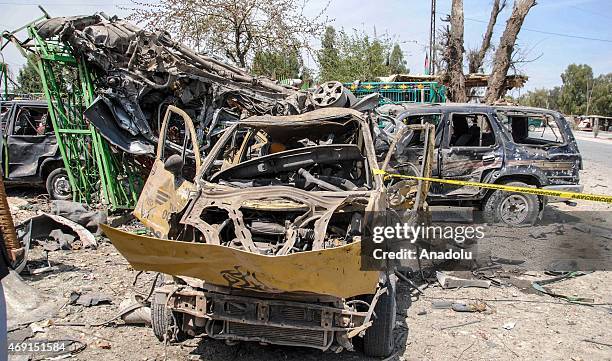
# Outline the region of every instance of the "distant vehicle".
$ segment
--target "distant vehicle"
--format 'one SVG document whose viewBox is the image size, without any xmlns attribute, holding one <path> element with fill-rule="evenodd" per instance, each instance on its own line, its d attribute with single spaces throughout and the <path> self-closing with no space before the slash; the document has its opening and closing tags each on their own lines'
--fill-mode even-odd
<svg viewBox="0 0 612 361">
<path fill-rule="evenodd" d="M 589 131 L 594 131 L 596 127 L 598 131 L 612 131 L 612 117 L 609 117 L 597 115 L 587 115 L 580 117 L 581 121 L 578 126 L 578 130 Z"/>
<path fill-rule="evenodd" d="M 51 198 L 65 200 L 71 199 L 72 195 L 69 181 L 59 149 L 48 111 L 47 103 L 42 101 L 22 100 L 1 102 L 0 107 L 0 162 L 6 184 L 27 184 L 45 186 Z"/>
<path fill-rule="evenodd" d="M 586 131 L 591 131 L 593 130 L 592 123 L 591 121 L 587 119 L 582 119 L 584 120 L 581 120 L 577 127 L 579 129 L 577 130 Z"/>
<path fill-rule="evenodd" d="M 533 132 L 534 131 L 538 128 L 542 127 L 543 123 L 543 119 L 537 118 L 528 118 L 528 130 Z"/>
</svg>

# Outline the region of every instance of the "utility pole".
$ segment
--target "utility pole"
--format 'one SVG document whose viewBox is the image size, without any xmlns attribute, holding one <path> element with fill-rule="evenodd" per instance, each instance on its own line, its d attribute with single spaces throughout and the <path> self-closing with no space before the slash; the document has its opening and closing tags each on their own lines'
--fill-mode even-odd
<svg viewBox="0 0 612 361">
<path fill-rule="evenodd" d="M 434 76 L 435 72 L 435 46 L 436 38 L 435 40 L 436 34 L 435 35 L 436 27 L 436 0 L 431 0 L 431 11 L 430 26 L 429 49 L 429 74 Z"/>
</svg>

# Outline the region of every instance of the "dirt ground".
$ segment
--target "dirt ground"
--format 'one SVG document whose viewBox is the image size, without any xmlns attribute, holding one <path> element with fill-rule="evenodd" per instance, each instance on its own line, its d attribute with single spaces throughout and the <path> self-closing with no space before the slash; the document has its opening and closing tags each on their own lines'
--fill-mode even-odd
<svg viewBox="0 0 612 361">
<path fill-rule="evenodd" d="M 425 287 L 421 296 L 401 282 L 398 294 L 398 317 L 395 331 L 396 351 L 388 360 L 438 360 L 442 359 L 467 360 L 612 360 L 612 285 L 609 272 L 599 271 L 550 285 L 556 293 L 570 296 L 592 298 L 594 303 L 590 305 L 571 303 L 548 295 L 538 294 L 531 289 L 529 282 L 547 277 L 540 271 L 530 271 L 525 274 L 504 279 L 514 284 L 488 288 L 443 289 L 435 282 Z M 58 269 L 53 272 L 23 277 L 27 283 L 57 298 L 64 305 L 55 316 L 37 323 L 44 330 L 35 335 L 35 339 L 77 339 L 88 346 L 73 359 L 82 360 L 253 360 L 281 361 L 292 360 L 367 360 L 359 350 L 337 354 L 310 349 L 243 343 L 228 347 L 224 342 L 205 338 L 192 339 L 182 343 L 165 345 L 156 339 L 150 327 L 127 325 L 92 327 L 64 325 L 83 323 L 90 324 L 107 320 L 117 312 L 121 301 L 138 292 L 146 292 L 155 275 L 145 273 L 132 285 L 136 273 L 110 243 L 102 241 L 97 250 L 54 251 L 48 253 L 49 262 Z M 47 211 L 49 206 L 43 193 L 18 188 L 10 190 L 11 210 L 18 224 L 40 211 Z M 600 169 L 592 164 L 586 164 L 582 176 L 586 192 L 605 193 L 612 188 L 610 170 Z M 72 291 L 105 293 L 111 297 L 113 303 L 87 307 L 67 304 Z M 479 313 L 456 312 L 449 309 L 433 309 L 432 301 L 486 303 L 486 311 Z M 612 206 L 599 203 L 579 202 L 577 208 L 560 205 L 549 206 L 545 214 L 570 213 L 577 210 L 592 210 L 609 211 Z M 497 231 L 497 236 L 512 235 L 522 231 L 524 236 L 544 235 L 541 242 L 548 242 L 554 237 L 546 236 L 548 231 L 545 217 L 543 225 L 524 230 L 508 229 Z M 31 267 L 45 266 L 42 249 L 33 249 Z M 33 326 L 13 332 L 12 338 L 32 337 Z M 608 244 L 599 244 L 603 249 L 609 253 Z M 592 236 L 579 229 L 585 238 Z"/>
</svg>

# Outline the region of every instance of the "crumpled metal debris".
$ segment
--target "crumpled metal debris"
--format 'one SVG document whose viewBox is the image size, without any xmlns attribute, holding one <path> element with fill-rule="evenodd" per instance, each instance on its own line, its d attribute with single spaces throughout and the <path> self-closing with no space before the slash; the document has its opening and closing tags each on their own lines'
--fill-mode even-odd
<svg viewBox="0 0 612 361">
<path fill-rule="evenodd" d="M 200 140 L 206 142 L 204 149 L 211 145 L 211 139 L 204 135 L 221 131 L 229 124 L 247 116 L 266 114 L 279 115 L 296 114 L 313 107 L 306 92 L 301 92 L 294 88 L 281 85 L 270 79 L 253 76 L 242 69 L 225 63 L 211 56 L 197 53 L 172 39 L 166 31 L 149 32 L 116 17 L 111 18 L 97 14 L 89 16 L 51 18 L 40 23 L 37 28 L 39 35 L 46 39 L 57 38 L 70 44 L 77 54 L 83 56 L 90 70 L 95 73 L 94 81 L 98 97 L 84 114 L 94 124 L 105 138 L 124 151 L 134 154 L 152 154 L 157 140 L 161 118 L 166 106 L 172 104 L 184 110 L 196 121 Z"/>
<path fill-rule="evenodd" d="M 93 292 L 85 294 L 80 294 L 79 292 L 73 291 L 70 295 L 70 303 L 80 305 L 87 307 L 94 306 L 101 304 L 112 303 L 112 296 L 102 293 Z"/>
<path fill-rule="evenodd" d="M 51 204 L 51 212 L 55 215 L 64 217 L 83 226 L 89 230 L 98 234 L 100 233 L 99 228 L 99 224 L 103 223 L 107 223 L 108 216 L 106 210 L 93 210 L 88 206 L 78 202 L 62 200 L 54 200 Z"/>
<path fill-rule="evenodd" d="M 64 238 L 63 234 L 76 234 L 81 242 L 83 248 L 93 248 L 97 247 L 97 242 L 93 234 L 84 227 L 64 217 L 45 213 L 44 213 L 30 219 L 18 227 L 31 227 L 30 229 L 29 236 L 31 240 L 56 236 L 56 239 L 60 239 L 60 248 L 67 249 L 71 249 L 62 247 L 62 242 L 67 242 L 68 238 Z M 51 235 L 51 232 L 57 229 L 60 231 Z"/>
<path fill-rule="evenodd" d="M 52 295 L 44 293 L 29 285 L 15 272 L 11 271 L 9 275 L 2 280 L 6 302 L 7 314 L 7 327 L 9 331 L 14 330 L 24 325 L 50 318 L 60 309 L 63 302 Z"/>
</svg>

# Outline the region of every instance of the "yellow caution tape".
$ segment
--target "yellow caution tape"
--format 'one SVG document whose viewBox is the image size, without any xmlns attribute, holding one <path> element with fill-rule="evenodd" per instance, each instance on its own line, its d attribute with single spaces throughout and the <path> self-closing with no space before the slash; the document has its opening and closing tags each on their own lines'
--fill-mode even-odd
<svg viewBox="0 0 612 361">
<path fill-rule="evenodd" d="M 538 188 L 526 187 L 521 187 L 506 185 L 475 182 L 448 179 L 430 178 L 426 177 L 412 176 L 390 173 L 386 171 L 378 169 L 373 169 L 374 174 L 378 174 L 387 177 L 392 177 L 419 180 L 440 183 L 462 186 L 470 186 L 482 188 L 516 192 L 518 193 L 522 193 L 571 199 L 579 199 L 598 202 L 612 203 L 612 196 L 562 191 L 550 190 Z"/>
</svg>

